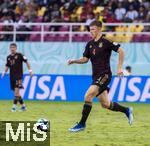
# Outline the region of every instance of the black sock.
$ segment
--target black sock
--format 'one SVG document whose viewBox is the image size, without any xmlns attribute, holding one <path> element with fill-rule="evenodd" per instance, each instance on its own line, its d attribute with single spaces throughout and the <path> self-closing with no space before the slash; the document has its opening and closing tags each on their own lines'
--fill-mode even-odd
<svg viewBox="0 0 150 146">
<path fill-rule="evenodd" d="M 24 103 L 24 102 L 21 96 L 19 98 L 19 102 L 22 106 Z"/>
<path fill-rule="evenodd" d="M 13 104 L 17 105 L 18 99 L 15 97 L 14 101 L 13 99 Z"/>
<path fill-rule="evenodd" d="M 83 107 L 82 113 L 82 117 L 79 123 L 83 125 L 85 125 L 87 119 L 89 115 L 92 108 L 92 103 L 90 102 L 85 102 L 84 106 Z"/>
<path fill-rule="evenodd" d="M 109 109 L 113 111 L 117 111 L 121 112 L 126 113 L 128 108 L 121 105 L 115 102 L 111 102 L 110 107 Z"/>
</svg>

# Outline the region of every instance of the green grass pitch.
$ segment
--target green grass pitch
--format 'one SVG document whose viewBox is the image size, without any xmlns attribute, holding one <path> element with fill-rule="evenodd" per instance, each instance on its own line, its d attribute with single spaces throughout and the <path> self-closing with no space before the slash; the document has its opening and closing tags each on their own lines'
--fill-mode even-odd
<svg viewBox="0 0 150 146">
<path fill-rule="evenodd" d="M 76 133 L 72 133 L 68 132 L 68 128 L 69 128 L 79 120 L 81 116 L 82 107 L 83 103 L 79 102 L 80 103 L 64 102 L 56 102 L 28 101 L 26 102 L 28 109 L 26 112 L 19 112 L 11 113 L 10 110 L 12 105 L 12 101 L 0 101 L 0 121 L 8 120 L 30 120 L 35 121 L 41 118 L 45 118 L 51 120 L 51 146 L 150 146 L 150 105 L 146 104 L 122 104 L 127 106 L 131 105 L 134 109 L 134 122 L 133 126 L 129 126 L 126 118 L 124 114 L 115 112 L 107 111 L 109 110 L 102 109 L 99 103 L 93 103 L 93 108 L 89 118 L 87 122 L 87 127 L 85 131 L 80 132 Z"/>
</svg>

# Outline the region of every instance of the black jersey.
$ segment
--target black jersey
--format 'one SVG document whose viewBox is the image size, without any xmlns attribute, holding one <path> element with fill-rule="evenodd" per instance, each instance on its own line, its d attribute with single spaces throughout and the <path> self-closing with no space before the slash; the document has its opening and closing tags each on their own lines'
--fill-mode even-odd
<svg viewBox="0 0 150 146">
<path fill-rule="evenodd" d="M 103 36 L 97 41 L 92 40 L 87 43 L 85 50 L 83 54 L 83 56 L 89 58 L 91 61 L 92 65 L 92 69 L 93 75 L 92 74 L 93 80 L 95 80 L 101 76 L 101 75 L 106 73 L 111 74 L 110 63 L 110 58 L 112 50 L 116 52 L 117 52 L 119 47 L 120 47 L 120 44 L 114 43 L 110 41 Z"/>
<path fill-rule="evenodd" d="M 23 75 L 23 62 L 27 62 L 27 58 L 23 55 L 21 53 L 17 53 L 13 55 L 12 54 L 7 57 L 7 61 L 6 66 L 9 67 L 10 71 L 10 79 L 14 80 L 12 79 L 18 80 L 16 79 L 21 79 Z"/>
</svg>

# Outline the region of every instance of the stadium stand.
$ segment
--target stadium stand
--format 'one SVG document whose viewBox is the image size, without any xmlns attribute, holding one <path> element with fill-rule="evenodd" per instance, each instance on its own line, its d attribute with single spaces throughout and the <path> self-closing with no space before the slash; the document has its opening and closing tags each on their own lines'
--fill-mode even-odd
<svg viewBox="0 0 150 146">
<path fill-rule="evenodd" d="M 41 31 L 42 27 L 38 25 L 36 26 L 18 25 L 24 23 L 73 23 L 75 22 L 84 23 L 87 25 L 92 21 L 96 19 L 105 23 L 150 23 L 150 4 L 149 0 L 0 0 L 0 23 L 7 24 L 7 26 L 0 25 L 0 31 L 6 31 L 10 32 L 13 31 L 13 27 L 8 25 L 10 23 L 17 23 L 16 30 L 19 31 Z M 128 31 L 129 28 L 131 32 L 142 32 L 144 31 L 149 32 L 150 30 L 149 26 L 145 27 L 139 25 L 136 26 L 117 26 L 113 27 L 109 26 L 102 28 L 107 32 L 112 31 L 121 32 Z M 150 35 L 132 35 L 118 34 L 115 38 L 120 41 L 124 40 L 124 42 L 135 41 L 140 41 L 144 42 L 150 39 Z M 18 41 L 39 41 L 41 38 L 41 34 L 17 34 L 16 39 Z M 68 41 L 68 34 L 46 34 L 44 37 L 44 41 Z M 68 26 L 61 25 L 59 26 L 45 26 L 43 31 L 57 31 L 61 32 L 70 31 Z M 91 37 L 85 34 L 79 35 L 74 34 L 72 40 L 75 41 L 87 41 Z M 0 41 L 12 41 L 13 39 L 12 34 L 0 34 Z M 72 31 L 87 31 L 87 26 L 74 26 Z M 113 39 L 114 35 L 108 34 L 107 33 L 106 36 Z"/>
</svg>

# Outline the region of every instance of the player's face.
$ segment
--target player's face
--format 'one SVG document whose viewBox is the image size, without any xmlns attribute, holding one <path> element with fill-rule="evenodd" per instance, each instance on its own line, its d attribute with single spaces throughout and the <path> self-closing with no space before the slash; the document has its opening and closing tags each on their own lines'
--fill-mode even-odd
<svg viewBox="0 0 150 146">
<path fill-rule="evenodd" d="M 10 50 L 11 54 L 15 54 L 17 49 L 16 46 L 10 46 Z"/>
<path fill-rule="evenodd" d="M 101 28 L 96 26 L 90 26 L 90 32 L 93 38 L 96 38 L 98 34 L 99 35 L 101 31 Z"/>
</svg>

